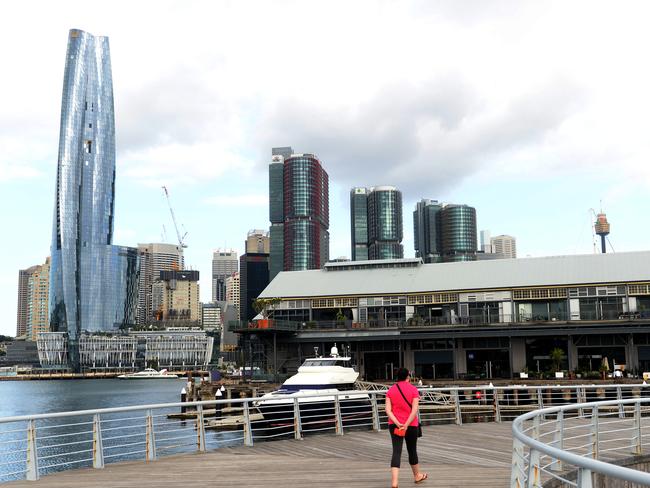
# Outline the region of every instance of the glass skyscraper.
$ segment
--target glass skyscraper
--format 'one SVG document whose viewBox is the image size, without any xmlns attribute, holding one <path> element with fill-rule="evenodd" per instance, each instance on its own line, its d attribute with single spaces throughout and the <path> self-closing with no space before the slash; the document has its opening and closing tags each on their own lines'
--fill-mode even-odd
<svg viewBox="0 0 650 488">
<path fill-rule="evenodd" d="M 78 367 L 78 342 L 81 332 L 111 331 L 136 322 L 138 274 L 138 256 L 137 249 L 113 245 L 115 178 L 115 135 L 112 78 L 108 38 L 95 36 L 73 28 L 69 34 L 63 85 L 55 203 L 53 223 L 50 289 L 50 327 L 53 332 L 67 332 L 72 368 Z"/>
<path fill-rule="evenodd" d="M 351 193 L 351 223 L 352 245 L 352 260 L 403 259 L 403 247 L 401 243 L 403 237 L 402 214 L 402 193 L 393 186 L 378 186 L 367 189 L 363 188 L 352 188 Z"/>
<path fill-rule="evenodd" d="M 272 162 L 269 167 L 269 190 L 271 227 L 270 232 L 270 279 L 274 278 L 279 271 L 295 271 L 321 268 L 329 259 L 329 177 L 317 157 L 312 154 L 292 154 L 291 148 L 274 148 Z"/>
<path fill-rule="evenodd" d="M 368 189 L 361 187 L 351 188 L 350 195 L 351 231 L 351 261 L 357 261 L 368 260 Z"/>
<path fill-rule="evenodd" d="M 416 203 L 416 208 L 413 213 L 414 231 L 414 244 L 416 257 L 422 258 L 425 263 L 433 263 L 442 261 L 440 218 L 439 213 L 443 206 L 434 200 L 424 199 Z"/>
</svg>

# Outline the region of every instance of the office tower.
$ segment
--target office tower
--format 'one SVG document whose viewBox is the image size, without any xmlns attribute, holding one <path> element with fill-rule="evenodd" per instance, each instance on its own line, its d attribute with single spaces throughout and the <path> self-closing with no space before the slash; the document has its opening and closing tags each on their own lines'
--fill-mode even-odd
<svg viewBox="0 0 650 488">
<path fill-rule="evenodd" d="M 500 258 L 513 258 L 513 259 L 517 257 L 516 246 L 516 240 L 514 237 L 507 235 L 499 235 L 490 239 L 492 252 L 500 256 Z"/>
<path fill-rule="evenodd" d="M 24 270 L 19 270 L 18 308 L 17 337 L 21 336 L 25 336 L 26 340 L 35 341 L 39 333 L 46 332 L 49 330 L 49 313 L 48 309 L 49 295 L 50 257 L 48 257 L 44 264 L 33 266 Z"/>
<path fill-rule="evenodd" d="M 466 261 L 473 261 L 477 259 L 477 244 L 476 211 L 473 207 L 466 205 L 447 204 L 443 206 L 440 212 L 441 239 L 442 247 L 442 256 L 444 262 Z"/>
<path fill-rule="evenodd" d="M 241 320 L 250 321 L 257 315 L 252 305 L 254 301 L 269 283 L 269 253 L 258 253 L 248 252 L 240 257 L 240 272 L 239 276 L 240 296 L 239 305 Z"/>
<path fill-rule="evenodd" d="M 414 237 L 414 246 L 416 253 L 416 257 L 422 258 L 425 263 L 433 263 L 442 261 L 441 242 L 441 234 L 439 213 L 443 206 L 435 200 L 424 199 L 416 203 L 416 208 L 413 213 Z"/>
<path fill-rule="evenodd" d="M 489 230 L 481 230 L 480 233 L 480 251 L 487 254 L 493 253 L 492 245 L 491 240 L 491 234 Z"/>
<path fill-rule="evenodd" d="M 245 244 L 245 253 L 269 254 L 270 250 L 269 239 L 269 234 L 267 231 L 260 229 L 249 230 Z"/>
<path fill-rule="evenodd" d="M 289 271 L 316 269 L 321 267 L 327 262 L 329 255 L 329 199 L 328 176 L 317 157 L 312 154 L 291 154 L 290 148 L 275 148 L 272 152 L 272 161 L 269 167 L 269 195 L 271 228 L 270 229 L 270 279 L 274 278 L 276 274 L 282 270 Z"/>
<path fill-rule="evenodd" d="M 212 267 L 212 302 L 226 301 L 226 279 L 238 270 L 238 259 L 237 252 L 233 250 L 218 249 L 213 252 Z"/>
<path fill-rule="evenodd" d="M 74 28 L 69 34 L 63 88 L 52 242 L 50 291 L 50 324 L 52 332 L 67 332 L 69 355 L 73 369 L 79 368 L 78 340 L 81 332 L 109 331 L 136 323 L 138 274 L 138 260 L 137 249 L 113 246 L 115 179 L 115 133 L 111 66 L 108 38 L 94 36 Z"/>
<path fill-rule="evenodd" d="M 402 214 L 402 193 L 393 186 L 379 186 L 371 188 L 368 197 L 368 256 L 369 260 L 403 258 L 403 247 L 401 243 L 403 237 Z"/>
<path fill-rule="evenodd" d="M 137 323 L 142 325 L 149 323 L 153 320 L 152 289 L 153 282 L 160 278 L 160 271 L 171 271 L 184 269 L 184 263 L 183 250 L 179 245 L 162 243 L 146 243 L 144 244 L 138 244 L 139 263 L 140 267 L 139 276 Z"/>
<path fill-rule="evenodd" d="M 34 267 L 31 267 L 24 270 L 19 270 L 18 291 L 17 318 L 16 337 L 20 337 L 25 335 L 27 331 L 27 327 L 29 306 L 29 278 Z"/>
<path fill-rule="evenodd" d="M 173 270 L 169 271 L 161 271 L 159 279 L 155 280 L 152 286 L 152 305 L 154 309 L 154 316 L 157 321 L 187 325 L 196 325 L 200 324 L 201 314 L 199 291 L 199 272 L 191 270 Z"/>
<path fill-rule="evenodd" d="M 202 328 L 206 331 L 213 331 L 220 330 L 222 326 L 221 311 L 220 306 L 216 303 L 201 303 L 202 311 Z"/>
<path fill-rule="evenodd" d="M 350 195 L 351 231 L 351 260 L 354 261 L 368 260 L 368 189 L 359 187 L 351 188 Z"/>
<path fill-rule="evenodd" d="M 234 306 L 237 312 L 237 321 L 241 317 L 240 308 L 240 272 L 235 272 L 228 276 L 225 281 L 226 293 L 225 301 L 229 304 Z"/>
</svg>

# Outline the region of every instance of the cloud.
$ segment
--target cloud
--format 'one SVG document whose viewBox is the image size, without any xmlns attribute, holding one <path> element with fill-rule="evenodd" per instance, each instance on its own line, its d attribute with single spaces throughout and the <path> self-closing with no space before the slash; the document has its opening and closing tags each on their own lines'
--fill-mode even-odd
<svg viewBox="0 0 650 488">
<path fill-rule="evenodd" d="M 238 208 L 245 207 L 262 207 L 268 205 L 268 196 L 264 194 L 249 194 L 245 195 L 222 195 L 210 197 L 203 200 L 204 203 L 214 205 L 228 207 L 234 207 Z"/>
</svg>

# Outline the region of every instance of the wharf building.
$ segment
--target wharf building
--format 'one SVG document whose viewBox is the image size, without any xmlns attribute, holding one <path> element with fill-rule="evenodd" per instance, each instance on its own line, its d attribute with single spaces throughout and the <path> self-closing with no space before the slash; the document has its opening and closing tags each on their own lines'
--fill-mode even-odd
<svg viewBox="0 0 650 488">
<path fill-rule="evenodd" d="M 95 37 L 76 28 L 69 32 L 64 75 L 52 239 L 49 303 L 50 327 L 51 331 L 67 333 L 68 357 L 73 369 L 79 369 L 79 340 L 82 332 L 102 332 L 111 331 L 136 323 L 139 261 L 137 249 L 113 245 L 115 181 L 115 133 L 112 76 L 108 37 Z"/>
<path fill-rule="evenodd" d="M 356 187 L 351 189 L 350 196 L 351 228 L 351 252 L 353 261 L 384 259 L 396 259 L 403 258 L 403 247 L 401 243 L 403 238 L 402 211 L 402 193 L 393 186 L 377 186 L 369 188 Z"/>
<path fill-rule="evenodd" d="M 218 249 L 213 252 L 212 267 L 212 302 L 221 302 L 226 300 L 226 279 L 234 273 L 238 271 L 239 262 L 237 252 L 233 250 L 222 249 Z"/>
<path fill-rule="evenodd" d="M 414 246 L 417 256 L 427 263 L 470 261 L 477 261 L 477 236 L 476 213 L 475 208 L 465 205 L 441 203 L 435 200 L 424 199 L 417 203 L 413 214 L 414 236 Z"/>
<path fill-rule="evenodd" d="M 257 230 L 253 230 L 248 233 L 246 243 L 246 253 L 240 257 L 240 293 L 239 302 L 240 316 L 242 320 L 252 320 L 257 313 L 253 307 L 253 303 L 269 283 L 269 254 L 270 248 L 268 232 Z"/>
<path fill-rule="evenodd" d="M 269 166 L 269 216 L 271 224 L 269 232 L 270 242 L 270 260 L 269 267 L 271 281 L 280 271 L 295 271 L 321 268 L 329 259 L 329 178 L 319 159 L 314 154 L 295 154 L 290 146 L 272 149 L 272 160 Z"/>
<path fill-rule="evenodd" d="M 550 351 L 558 347 L 566 354 L 562 369 L 580 373 L 597 371 L 606 357 L 611 368 L 622 367 L 629 372 L 650 371 L 650 252 L 623 253 L 426 264 L 420 258 L 412 259 L 328 263 L 323 270 L 280 273 L 261 294 L 260 298 L 279 298 L 281 302 L 273 307 L 267 329 L 257 328 L 255 323 L 235 322 L 230 325 L 248 342 L 252 336 L 261 338 L 267 349 L 266 357 L 273 357 L 272 346 L 277 343 L 277 370 L 289 373 L 317 347 L 324 352 L 334 343 L 350 347 L 361 374 L 367 380 L 390 379 L 398 366 L 407 367 L 425 379 L 453 378 L 458 379 L 511 378 L 523 371 L 543 372 L 551 369 Z"/>
<path fill-rule="evenodd" d="M 184 269 L 184 260 L 182 247 L 178 245 L 162 243 L 148 243 L 144 244 L 138 244 L 139 264 L 139 278 L 137 323 L 141 325 L 150 323 L 154 320 L 155 310 L 152 300 L 152 289 L 154 281 L 160 278 L 160 271 L 176 271 Z"/>
</svg>

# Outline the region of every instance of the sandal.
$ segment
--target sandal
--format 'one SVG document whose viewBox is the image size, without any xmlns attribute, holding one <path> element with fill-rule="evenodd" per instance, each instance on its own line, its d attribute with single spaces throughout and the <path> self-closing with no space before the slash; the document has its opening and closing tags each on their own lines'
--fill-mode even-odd
<svg viewBox="0 0 650 488">
<path fill-rule="evenodd" d="M 418 484 L 428 479 L 428 474 L 426 473 L 420 473 L 422 476 L 414 481 L 415 484 Z"/>
</svg>

